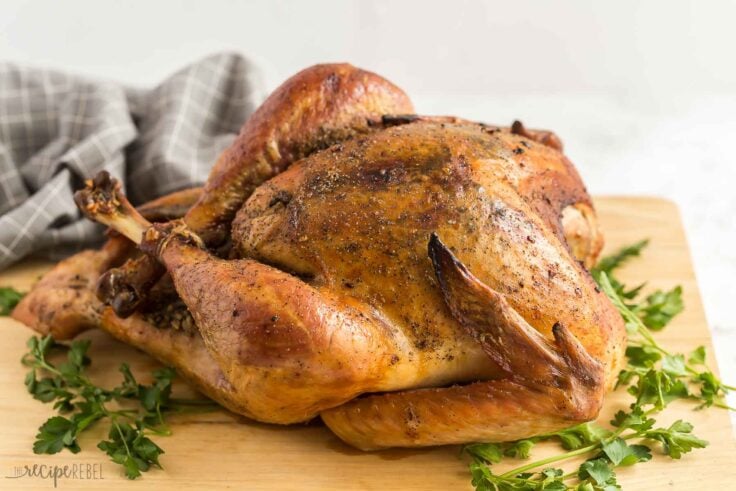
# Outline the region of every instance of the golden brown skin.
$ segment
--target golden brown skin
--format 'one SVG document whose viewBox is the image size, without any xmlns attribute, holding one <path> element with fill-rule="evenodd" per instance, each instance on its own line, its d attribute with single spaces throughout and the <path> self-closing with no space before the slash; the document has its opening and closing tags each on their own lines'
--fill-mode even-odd
<svg viewBox="0 0 736 491">
<path fill-rule="evenodd" d="M 620 317 L 560 239 L 562 227 L 549 210 L 567 207 L 569 197 L 589 202 L 581 187 L 556 191 L 554 187 L 577 179 L 569 170 L 569 162 L 555 149 L 506 132 L 471 124 L 438 124 L 419 121 L 351 141 L 300 162 L 259 188 L 236 216 L 232 236 L 241 254 L 301 276 L 322 292 L 359 301 L 380 312 L 394 328 L 393 340 L 401 339 L 402 350 L 394 353 L 398 359 L 392 378 L 404 377 L 404 387 L 428 387 L 504 376 L 503 371 L 465 331 L 444 304 L 425 251 L 430 234 L 436 231 L 480 281 L 504 297 L 513 310 L 545 336 L 551 336 L 554 324 L 565 326 L 604 367 L 605 383 L 609 387 L 623 354 L 624 332 Z M 497 439 L 502 435 L 476 406 L 466 406 L 479 417 L 464 421 L 439 411 L 448 393 L 437 390 L 415 395 L 431 397 L 429 413 L 447 422 L 445 430 L 430 419 L 420 430 L 416 419 L 402 417 L 371 420 L 365 415 L 370 407 L 376 415 L 389 414 L 388 408 L 412 412 L 419 402 L 396 406 L 411 393 L 366 397 L 321 414 L 326 423 L 345 440 L 361 448 L 425 445 L 466 441 L 472 437 Z M 557 417 L 546 421 L 542 416 L 549 411 L 550 398 L 545 393 L 541 409 L 514 420 L 519 429 L 507 431 L 515 435 L 535 430 L 528 423 L 561 427 L 595 415 L 600 403 L 599 396 L 589 399 L 591 410 L 577 411 L 572 403 L 558 409 Z M 531 407 L 537 388 L 517 392 L 519 408 Z M 461 388 L 447 389 L 461 400 L 467 396 Z M 477 389 L 490 398 L 486 386 Z M 503 404 L 514 403 L 506 397 Z"/>
<path fill-rule="evenodd" d="M 430 240 L 429 251 L 444 298 L 453 315 L 505 374 L 505 378 L 440 389 L 421 389 L 362 398 L 322 413 L 322 418 L 335 433 L 356 447 L 366 450 L 398 446 L 430 445 L 476 441 L 514 440 L 554 430 L 596 417 L 605 392 L 604 369 L 563 325 L 555 324 L 552 329 L 554 343 L 533 328 L 509 305 L 504 296 L 492 290 L 475 278 L 440 241 L 434 234 Z"/>
<path fill-rule="evenodd" d="M 312 66 L 298 73 L 281 85 L 246 122 L 236 140 L 220 157 L 213 167 L 201 198 L 185 216 L 185 223 L 210 244 L 224 239 L 231 220 L 246 199 L 258 185 L 284 169 L 293 162 L 316 151 L 353 136 L 371 131 L 374 125 L 380 123 L 382 115 L 413 113 L 413 106 L 404 92 L 385 79 L 373 73 L 345 64 L 326 64 Z"/>
<path fill-rule="evenodd" d="M 100 326 L 100 314 L 104 306 L 96 297 L 94 288 L 99 276 L 106 270 L 115 264 L 115 259 L 130 252 L 132 248 L 131 242 L 120 236 L 112 237 L 101 250 L 85 250 L 60 262 L 50 271 L 45 274 L 42 278 L 20 302 L 12 312 L 12 317 L 36 330 L 43 335 L 51 335 L 58 340 L 72 339 L 82 331 Z"/>
<path fill-rule="evenodd" d="M 200 199 L 185 216 L 186 224 L 211 247 L 219 245 L 227 239 L 231 222 L 236 212 L 256 187 L 300 158 L 356 135 L 379 130 L 384 124 L 383 115 L 413 113 L 413 106 L 404 92 L 385 79 L 373 73 L 345 64 L 323 64 L 310 67 L 296 74 L 277 88 L 246 122 L 234 143 L 223 152 L 211 171 Z M 131 315 L 145 298 L 145 293 L 165 271 L 153 258 L 141 257 L 111 272 L 101 280 L 97 295 L 112 307 L 121 318 Z"/>
<path fill-rule="evenodd" d="M 181 221 L 149 227 L 107 180 L 98 177 L 76 201 L 91 217 L 122 231 L 165 265 L 182 300 L 191 311 L 204 345 L 217 367 L 217 385 L 203 381 L 208 393 L 234 410 L 263 422 L 292 423 L 319 416 L 344 440 L 361 449 L 514 439 L 557 429 L 595 417 L 622 361 L 625 333 L 621 318 L 565 243 L 566 231 L 560 212 L 569 206 L 589 205 L 589 199 L 568 161 L 556 149 L 512 132 L 470 123 L 417 120 L 347 141 L 298 162 L 255 190 L 233 222 L 233 248 L 243 259 L 221 260 L 203 249 L 203 241 Z M 128 340 L 181 368 L 189 362 L 188 356 L 166 351 L 151 332 Z"/>
<path fill-rule="evenodd" d="M 104 307 L 101 313 L 99 327 L 121 341 L 141 349 L 165 364 L 171 366 L 176 366 L 178 374 L 203 393 L 231 411 L 243 414 L 242 407 L 238 402 L 234 390 L 206 347 L 201 336 L 196 332 L 191 333 L 152 324 L 140 311 L 125 319 L 118 317 L 110 307 Z"/>
<path fill-rule="evenodd" d="M 51 335 L 57 340 L 71 339 L 87 329 L 101 328 L 120 340 L 144 350 L 165 364 L 176 365 L 179 374 L 204 393 L 232 411 L 241 413 L 245 410 L 238 402 L 238 397 L 205 346 L 199 332 L 187 332 L 152 323 L 148 316 L 140 312 L 126 318 L 118 317 L 112 308 L 106 306 L 95 296 L 96 284 L 101 274 L 111 267 L 123 263 L 126 259 L 135 261 L 151 257 L 137 251 L 130 240 L 114 232 L 101 250 L 85 250 L 62 261 L 44 276 L 21 301 L 12 313 L 13 317 L 43 335 Z M 145 219 L 153 221 L 166 221 L 182 217 L 201 194 L 202 188 L 193 188 L 170 194 L 142 205 L 137 209 Z M 161 282 L 169 282 L 166 276 Z"/>
</svg>

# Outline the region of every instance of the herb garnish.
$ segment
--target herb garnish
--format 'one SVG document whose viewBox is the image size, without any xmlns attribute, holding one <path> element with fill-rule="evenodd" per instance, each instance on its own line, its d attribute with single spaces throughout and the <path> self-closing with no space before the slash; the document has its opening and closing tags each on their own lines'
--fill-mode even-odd
<svg viewBox="0 0 736 491">
<path fill-rule="evenodd" d="M 98 421 L 105 419 L 110 420 L 109 440 L 100 441 L 97 446 L 111 457 L 112 461 L 123 466 L 127 477 L 133 480 L 153 466 L 161 467 L 159 456 L 165 452 L 150 439 L 149 435 L 169 435 L 170 431 L 164 422 L 164 414 L 195 408 L 207 409 L 217 407 L 212 401 L 198 399 L 190 400 L 175 399 L 170 396 L 175 372 L 172 368 L 163 368 L 153 372 L 153 384 L 146 385 L 139 384 L 126 363 L 119 367 L 124 379 L 119 385 L 111 389 L 106 389 L 93 384 L 84 372 L 90 361 L 86 354 L 91 342 L 87 340 L 77 340 L 66 346 L 55 342 L 48 336 L 41 339 L 34 337 L 30 338 L 27 344 L 29 351 L 22 359 L 22 363 L 31 368 L 25 379 L 25 385 L 34 398 L 43 402 L 52 402 L 59 415 L 49 418 L 39 429 L 33 448 L 35 454 L 54 454 L 65 448 L 76 454 L 80 449 L 78 438 L 82 432 Z M 67 351 L 66 361 L 56 365 L 48 359 L 54 351 Z"/>
<path fill-rule="evenodd" d="M 693 425 L 680 419 L 667 427 L 656 427 L 654 416 L 675 399 L 688 399 L 698 402 L 697 409 L 713 406 L 731 409 L 725 402 L 724 395 L 735 388 L 722 383 L 705 364 L 705 349 L 702 345 L 688 355 L 671 353 L 658 344 L 651 331 L 659 331 L 683 310 L 682 289 L 678 286 L 668 291 L 659 290 L 636 302 L 644 285 L 628 288 L 611 274 L 629 259 L 638 256 L 649 242 L 645 240 L 624 248 L 610 256 L 603 258 L 590 273 L 622 315 L 628 332 L 627 365 L 618 376 L 617 387 L 626 387 L 634 399 L 627 411 L 619 411 L 610 423 L 612 428 L 607 429 L 590 422 L 559 431 L 512 442 L 498 443 L 479 443 L 463 446 L 463 452 L 471 457 L 470 469 L 473 485 L 477 491 L 613 491 L 622 489 L 616 479 L 615 468 L 652 460 L 651 443 L 659 444 L 663 453 L 673 459 L 679 459 L 684 454 L 698 448 L 704 448 L 708 443 L 693 434 Z M 536 442 L 556 440 L 567 452 L 531 462 L 501 474 L 494 474 L 491 467 L 505 457 L 528 459 Z M 580 456 L 588 457 L 576 470 L 568 471 L 550 466 Z"/>
<path fill-rule="evenodd" d="M 0 316 L 5 316 L 10 315 L 13 309 L 23 297 L 25 294 L 18 291 L 11 287 L 0 287 Z"/>
</svg>

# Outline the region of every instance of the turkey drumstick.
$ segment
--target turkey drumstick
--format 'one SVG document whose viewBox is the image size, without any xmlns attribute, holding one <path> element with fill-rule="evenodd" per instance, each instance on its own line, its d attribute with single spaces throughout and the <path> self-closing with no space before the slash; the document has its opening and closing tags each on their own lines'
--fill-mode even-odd
<svg viewBox="0 0 736 491">
<path fill-rule="evenodd" d="M 57 340 L 71 339 L 86 329 L 101 327 L 101 313 L 105 306 L 95 296 L 95 286 L 105 271 L 113 271 L 127 259 L 133 257 L 151 257 L 138 252 L 131 240 L 113 231 L 104 246 L 98 250 L 84 250 L 60 262 L 42 278 L 22 300 L 14 310 L 12 315 L 16 319 L 32 327 L 43 335 L 51 335 Z M 201 193 L 201 188 L 192 188 L 173 193 L 144 204 L 137 208 L 143 217 L 152 222 L 158 222 L 181 218 Z"/>
</svg>

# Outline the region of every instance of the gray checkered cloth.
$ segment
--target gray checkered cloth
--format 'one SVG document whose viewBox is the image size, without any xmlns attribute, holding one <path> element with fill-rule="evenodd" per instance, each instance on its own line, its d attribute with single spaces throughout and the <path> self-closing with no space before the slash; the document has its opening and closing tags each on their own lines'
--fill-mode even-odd
<svg viewBox="0 0 736 491">
<path fill-rule="evenodd" d="M 100 241 L 102 228 L 80 216 L 71 196 L 85 179 L 104 169 L 123 181 L 127 194 L 135 205 L 170 192 L 203 183 L 218 154 L 231 142 L 245 120 L 261 100 L 263 94 L 257 71 L 249 61 L 235 54 L 219 54 L 208 57 L 181 70 L 152 90 L 135 90 L 105 81 L 93 81 L 51 71 L 0 63 L 0 269 L 32 253 L 56 259 Z"/>
</svg>

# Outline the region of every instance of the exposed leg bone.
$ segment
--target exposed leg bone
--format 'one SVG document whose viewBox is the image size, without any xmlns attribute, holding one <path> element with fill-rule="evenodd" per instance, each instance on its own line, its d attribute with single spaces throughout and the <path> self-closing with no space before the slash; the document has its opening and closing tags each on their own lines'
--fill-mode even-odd
<svg viewBox="0 0 736 491">
<path fill-rule="evenodd" d="M 120 183 L 109 175 L 108 171 L 101 171 L 95 178 L 86 181 L 86 187 L 76 192 L 74 198 L 77 205 L 88 218 L 108 226 L 112 229 L 124 235 L 140 247 L 141 251 L 157 256 L 167 241 L 178 235 L 203 248 L 202 240 L 179 221 L 174 220 L 163 224 L 153 224 L 143 217 L 130 203 L 127 198 L 120 190 Z"/>
<path fill-rule="evenodd" d="M 122 266 L 110 269 L 101 275 L 97 283 L 96 293 L 99 300 L 106 304 L 110 305 L 118 316 L 124 318 L 132 314 L 146 297 L 149 291 L 164 273 L 165 269 L 157 259 L 145 254 L 139 254 L 127 260 Z M 181 218 L 201 194 L 201 188 L 192 188 L 170 194 L 138 207 L 139 211 L 143 217 L 152 222 L 166 221 Z"/>
<path fill-rule="evenodd" d="M 120 183 L 106 171 L 101 171 L 92 179 L 86 180 L 86 187 L 82 190 L 76 192 L 74 196 L 75 202 L 80 210 L 90 219 L 110 227 L 128 238 L 136 244 L 140 244 L 143 238 L 143 232 L 151 225 L 130 203 L 120 191 Z"/>
<path fill-rule="evenodd" d="M 51 334 L 56 340 L 71 339 L 86 329 L 100 327 L 100 314 L 105 306 L 95 297 L 94 288 L 100 275 L 106 271 L 118 271 L 121 264 L 135 252 L 135 246 L 126 238 L 111 230 L 109 239 L 100 250 L 87 250 L 76 254 L 60 262 L 40 279 L 23 299 L 13 312 L 13 317 L 44 335 Z M 138 211 L 147 219 L 152 221 L 167 220 L 182 216 L 201 193 L 201 189 L 195 188 L 167 195 L 138 207 Z M 162 267 L 156 260 L 146 255 L 139 255 L 151 259 L 157 267 Z"/>
</svg>

